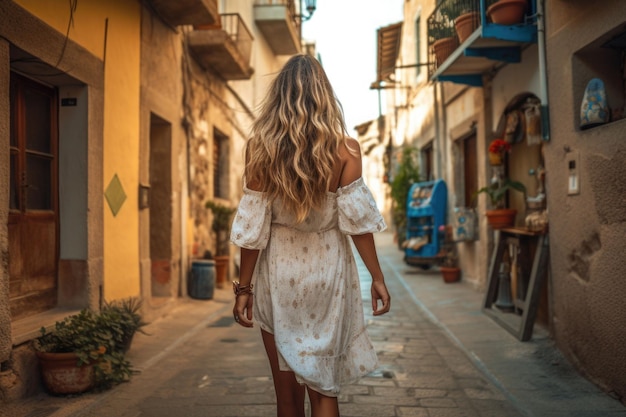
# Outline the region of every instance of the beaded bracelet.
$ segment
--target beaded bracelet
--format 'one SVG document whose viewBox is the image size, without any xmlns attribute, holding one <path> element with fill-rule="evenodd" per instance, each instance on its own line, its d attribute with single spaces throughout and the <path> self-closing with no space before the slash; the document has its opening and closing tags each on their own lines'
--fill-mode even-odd
<svg viewBox="0 0 626 417">
<path fill-rule="evenodd" d="M 239 282 L 240 281 L 233 281 L 233 290 L 236 297 L 242 294 L 246 294 L 253 295 L 253 284 L 252 284 L 245 286 L 241 286 Z"/>
</svg>

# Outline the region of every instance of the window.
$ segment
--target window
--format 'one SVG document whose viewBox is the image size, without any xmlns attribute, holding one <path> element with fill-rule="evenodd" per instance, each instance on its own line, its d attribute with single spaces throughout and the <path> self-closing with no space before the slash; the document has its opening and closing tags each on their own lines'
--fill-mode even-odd
<svg viewBox="0 0 626 417">
<path fill-rule="evenodd" d="M 24 212 L 32 210 L 43 210 L 50 211 L 54 210 L 55 199 L 54 188 L 56 172 L 56 120 L 52 118 L 56 111 L 56 91 L 33 82 L 16 74 L 12 74 L 10 88 L 11 112 L 10 163 L 11 168 L 10 197 L 10 209 Z"/>
<path fill-rule="evenodd" d="M 229 146 L 228 137 L 219 131 L 214 129 L 213 146 L 213 175 L 214 197 L 218 198 L 227 199 L 229 198 Z"/>
</svg>

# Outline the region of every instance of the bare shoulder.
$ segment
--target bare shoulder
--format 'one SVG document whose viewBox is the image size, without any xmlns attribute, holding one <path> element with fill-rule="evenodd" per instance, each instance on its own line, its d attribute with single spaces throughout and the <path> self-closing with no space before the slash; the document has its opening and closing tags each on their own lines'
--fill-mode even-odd
<svg viewBox="0 0 626 417">
<path fill-rule="evenodd" d="M 344 186 L 349 184 L 361 177 L 362 173 L 361 151 L 359 142 L 355 139 L 351 138 L 346 138 L 345 145 L 347 145 L 340 150 L 340 156 L 343 163 L 343 168 L 340 180 L 340 186 Z"/>
</svg>

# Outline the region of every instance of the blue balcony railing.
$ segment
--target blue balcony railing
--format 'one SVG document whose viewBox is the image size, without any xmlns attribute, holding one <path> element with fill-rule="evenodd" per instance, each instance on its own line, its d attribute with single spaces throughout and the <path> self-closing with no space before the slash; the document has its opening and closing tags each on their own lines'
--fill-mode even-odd
<svg viewBox="0 0 626 417">
<path fill-rule="evenodd" d="M 482 85 L 481 74 L 487 71 L 498 62 L 519 62 L 521 58 L 521 45 L 536 42 L 537 37 L 536 20 L 536 0 L 517 0 L 517 5 L 521 12 L 519 20 L 496 23 L 497 19 L 493 10 L 503 5 L 495 0 L 443 0 L 438 2 L 434 12 L 427 18 L 428 32 L 429 74 L 431 78 L 442 81 L 453 81 L 473 85 Z"/>
</svg>

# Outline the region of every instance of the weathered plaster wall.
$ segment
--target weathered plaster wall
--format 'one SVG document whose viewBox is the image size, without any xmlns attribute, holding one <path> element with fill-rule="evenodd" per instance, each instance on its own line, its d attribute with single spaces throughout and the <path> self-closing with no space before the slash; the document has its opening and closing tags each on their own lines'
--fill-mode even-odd
<svg viewBox="0 0 626 417">
<path fill-rule="evenodd" d="M 582 371 L 609 391 L 615 391 L 622 399 L 626 397 L 626 332 L 626 279 L 626 259 L 624 252 L 626 241 L 626 146 L 624 139 L 626 119 L 584 131 L 576 128 L 581 103 L 574 97 L 581 97 L 585 85 L 575 83 L 575 73 L 579 70 L 572 55 L 612 28 L 625 25 L 626 15 L 622 0 L 603 1 L 601 8 L 592 2 L 547 2 L 547 42 L 551 129 L 551 140 L 545 151 L 547 169 L 548 201 L 550 212 L 550 235 L 553 330 L 556 343 Z M 568 156 L 574 153 L 579 153 L 580 195 L 568 195 Z M 624 91 L 612 93 L 624 96 Z"/>
</svg>

